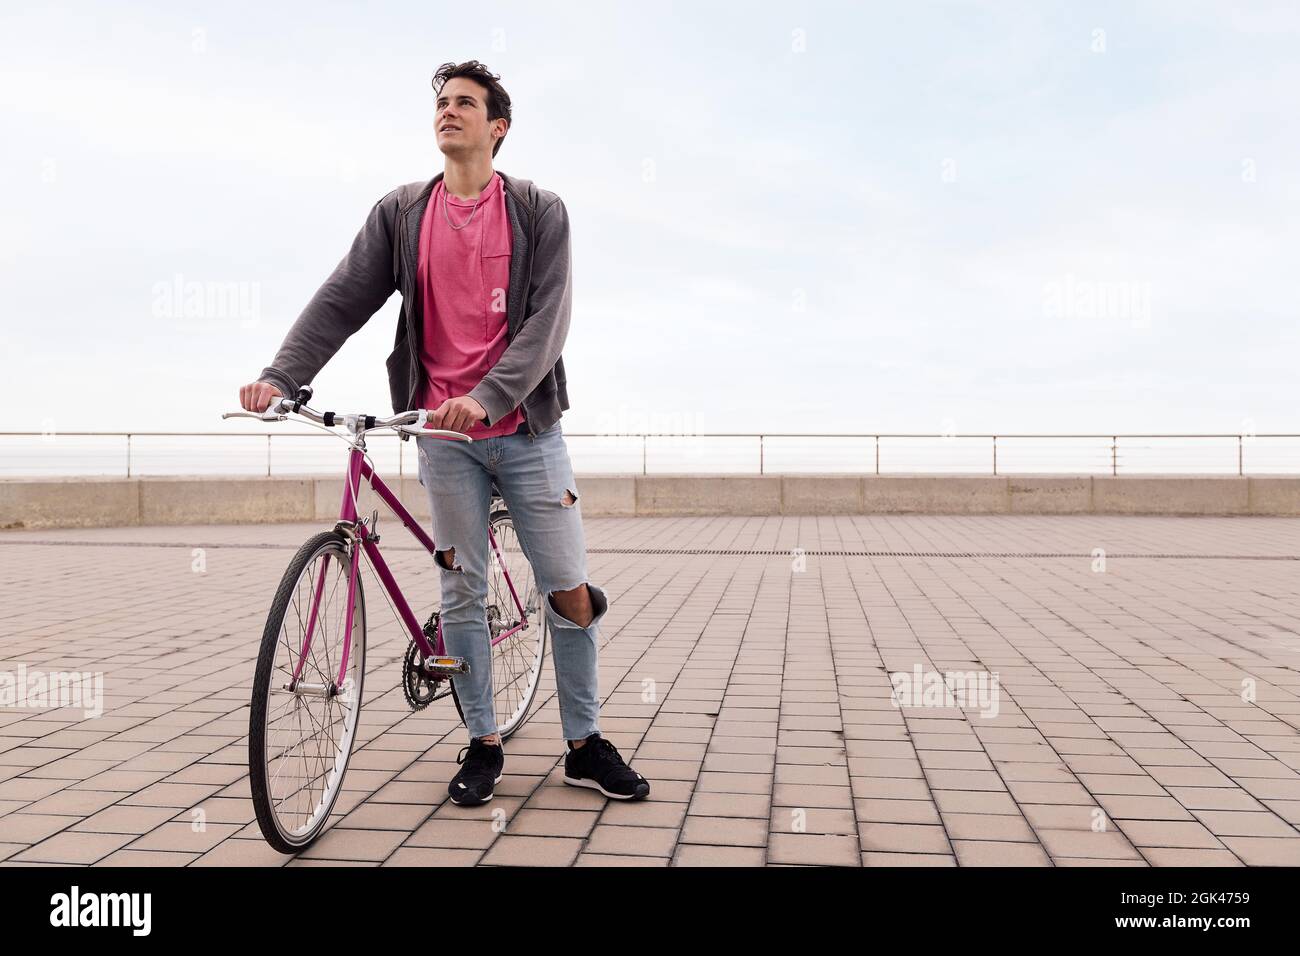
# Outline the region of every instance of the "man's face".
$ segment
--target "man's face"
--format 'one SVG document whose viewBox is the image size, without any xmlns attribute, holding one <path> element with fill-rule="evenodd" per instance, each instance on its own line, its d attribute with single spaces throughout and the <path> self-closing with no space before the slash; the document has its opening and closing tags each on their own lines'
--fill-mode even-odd
<svg viewBox="0 0 1300 956">
<path fill-rule="evenodd" d="M 438 148 L 447 156 L 467 157 L 481 151 L 490 157 L 493 145 L 506 131 L 507 124 L 505 118 L 498 118 L 489 123 L 487 116 L 487 89 L 467 77 L 455 77 L 445 83 L 437 95 L 435 106 L 435 129 Z"/>
</svg>

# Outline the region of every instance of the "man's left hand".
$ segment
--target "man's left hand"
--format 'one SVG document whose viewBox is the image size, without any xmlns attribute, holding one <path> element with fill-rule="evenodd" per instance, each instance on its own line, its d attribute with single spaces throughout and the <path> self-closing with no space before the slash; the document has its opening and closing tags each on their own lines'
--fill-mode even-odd
<svg viewBox="0 0 1300 956">
<path fill-rule="evenodd" d="M 433 428 L 465 432 L 486 418 L 486 410 L 475 400 L 466 395 L 445 400 L 429 417 L 429 425 Z"/>
</svg>

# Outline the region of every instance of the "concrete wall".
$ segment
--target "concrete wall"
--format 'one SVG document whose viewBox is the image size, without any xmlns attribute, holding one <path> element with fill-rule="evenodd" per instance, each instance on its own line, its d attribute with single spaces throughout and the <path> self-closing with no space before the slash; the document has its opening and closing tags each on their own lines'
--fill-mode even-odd
<svg viewBox="0 0 1300 956">
<path fill-rule="evenodd" d="M 714 475 L 591 475 L 578 477 L 582 513 L 589 516 L 892 514 L 1093 514 L 1300 515 L 1300 477 L 1130 476 L 807 475 Z M 307 477 L 245 478 L 201 477 L 126 478 L 0 479 L 0 528 L 26 528 L 329 521 L 337 516 L 342 479 Z M 414 477 L 390 483 L 417 517 L 428 517 L 424 490 Z"/>
</svg>

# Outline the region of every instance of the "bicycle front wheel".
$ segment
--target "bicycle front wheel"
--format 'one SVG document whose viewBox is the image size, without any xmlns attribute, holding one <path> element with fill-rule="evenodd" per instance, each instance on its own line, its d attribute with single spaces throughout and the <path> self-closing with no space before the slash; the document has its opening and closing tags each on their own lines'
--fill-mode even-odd
<svg viewBox="0 0 1300 956">
<path fill-rule="evenodd" d="M 358 725 L 363 693 L 366 638 L 364 599 L 361 578 L 357 575 L 350 636 L 347 631 L 347 595 L 355 557 L 345 536 L 333 531 L 314 536 L 299 549 L 287 568 L 273 600 L 261 642 L 252 695 L 249 732 L 250 789 L 260 830 L 269 844 L 283 853 L 297 853 L 311 844 L 322 833 L 341 790 Z M 348 643 L 347 660 L 343 665 L 345 639 Z"/>
</svg>

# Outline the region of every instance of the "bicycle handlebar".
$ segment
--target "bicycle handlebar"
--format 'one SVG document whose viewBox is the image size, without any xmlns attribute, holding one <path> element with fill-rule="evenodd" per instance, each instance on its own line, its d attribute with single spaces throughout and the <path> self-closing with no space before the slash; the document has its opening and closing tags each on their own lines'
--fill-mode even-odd
<svg viewBox="0 0 1300 956">
<path fill-rule="evenodd" d="M 222 418 L 246 417 L 268 422 L 285 420 L 294 413 L 326 427 L 346 426 L 350 432 L 357 433 L 382 428 L 392 428 L 400 432 L 418 437 L 440 437 L 469 442 L 475 441 L 472 437 L 457 431 L 423 427 L 428 420 L 429 411 L 424 409 L 410 410 L 386 417 L 358 414 L 322 413 L 310 408 L 301 401 L 282 397 L 273 400 L 264 413 L 245 411 L 223 413 Z"/>
</svg>

